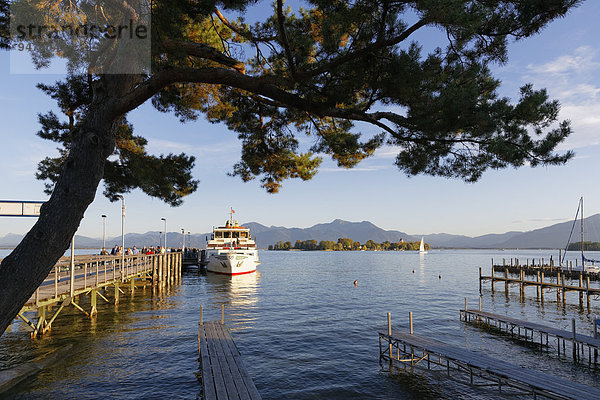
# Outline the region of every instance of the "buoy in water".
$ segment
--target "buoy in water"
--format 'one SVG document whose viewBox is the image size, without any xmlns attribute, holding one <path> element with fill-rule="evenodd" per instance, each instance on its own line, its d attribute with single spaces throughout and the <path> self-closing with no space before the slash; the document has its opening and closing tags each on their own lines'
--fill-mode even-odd
<svg viewBox="0 0 600 400">
<path fill-rule="evenodd" d="M 440 274 L 439 277 L 440 280 L 442 278 Z"/>
<path fill-rule="evenodd" d="M 355 280 L 354 283 L 355 288 L 357 286 L 357 282 L 359 281 Z"/>
</svg>

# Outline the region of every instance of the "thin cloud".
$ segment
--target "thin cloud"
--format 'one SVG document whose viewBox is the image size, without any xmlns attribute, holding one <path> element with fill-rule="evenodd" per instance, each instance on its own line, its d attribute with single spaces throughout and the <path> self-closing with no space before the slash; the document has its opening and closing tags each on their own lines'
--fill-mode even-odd
<svg viewBox="0 0 600 400">
<path fill-rule="evenodd" d="M 583 46 L 576 49 L 570 54 L 566 54 L 546 63 L 536 65 L 531 63 L 526 67 L 527 73 L 526 79 L 531 81 L 537 86 L 546 88 L 552 98 L 557 98 L 561 103 L 561 108 L 558 120 L 570 120 L 574 133 L 558 146 L 557 150 L 562 151 L 600 144 L 600 136 L 597 129 L 600 125 L 600 89 L 597 78 L 600 74 L 600 62 L 597 52 L 588 46 Z"/>
<path fill-rule="evenodd" d="M 595 60 L 596 53 L 589 46 L 583 46 L 574 50 L 572 54 L 563 55 L 554 60 L 540 65 L 530 64 L 526 67 L 529 71 L 537 75 L 541 74 L 550 75 L 559 75 L 576 73 L 580 74 L 587 71 L 592 71 L 600 67 L 600 63 Z"/>
</svg>

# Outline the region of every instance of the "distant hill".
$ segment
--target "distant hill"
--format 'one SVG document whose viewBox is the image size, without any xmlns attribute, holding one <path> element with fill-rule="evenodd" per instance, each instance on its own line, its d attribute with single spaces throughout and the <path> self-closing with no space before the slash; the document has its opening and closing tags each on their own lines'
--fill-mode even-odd
<svg viewBox="0 0 600 400">
<path fill-rule="evenodd" d="M 337 241 L 338 238 L 349 238 L 364 243 L 369 240 L 373 240 L 379 243 L 386 241 L 393 242 L 397 242 L 401 240 L 408 241 L 414 241 L 418 239 L 403 232 L 392 230 L 388 231 L 378 227 L 372 223 L 367 221 L 357 222 L 351 222 L 337 219 L 329 223 L 318 224 L 308 228 L 289 228 L 274 226 L 269 227 L 253 222 L 243 225 L 250 228 L 252 233 L 256 238 L 258 247 L 264 248 L 279 241 L 289 241 L 293 244 L 297 239 L 302 241 L 312 239 L 317 241 L 326 240 L 330 240 Z"/>
<path fill-rule="evenodd" d="M 522 249 L 543 248 L 563 248 L 566 244 L 573 222 L 565 222 L 526 232 L 508 232 L 501 234 L 490 234 L 474 237 L 444 233 L 411 235 L 395 230 L 385 230 L 368 221 L 352 222 L 337 219 L 329 223 L 318 224 L 308 228 L 288 228 L 280 226 L 266 226 L 256 222 L 249 222 L 242 225 L 251 229 L 251 234 L 255 237 L 259 248 L 265 248 L 279 241 L 289 241 L 293 244 L 297 240 L 330 240 L 337 241 L 338 238 L 345 237 L 364 243 L 368 240 L 379 242 L 416 241 L 425 236 L 425 241 L 435 248 L 518 248 Z M 129 233 L 125 235 L 125 247 L 159 245 L 160 234 L 157 230 L 144 233 Z M 600 242 L 600 213 L 585 219 L 585 241 Z M 77 247 L 98 248 L 102 247 L 102 239 L 85 237 L 77 235 L 75 241 Z M 205 246 L 206 240 L 210 233 L 186 235 L 186 247 L 190 241 L 192 247 L 201 248 Z M 9 234 L 0 238 L 0 247 L 15 247 L 22 238 L 22 235 Z M 167 237 L 168 247 L 180 247 L 182 242 L 182 232 L 168 232 Z M 121 236 L 105 239 L 108 249 L 121 242 Z M 580 222 L 576 221 L 572 241 L 579 242 Z"/>
</svg>

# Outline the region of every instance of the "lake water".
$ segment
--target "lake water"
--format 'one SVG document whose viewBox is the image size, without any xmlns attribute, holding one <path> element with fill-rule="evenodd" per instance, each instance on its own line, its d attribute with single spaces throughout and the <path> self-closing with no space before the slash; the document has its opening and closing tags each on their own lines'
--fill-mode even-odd
<svg viewBox="0 0 600 400">
<path fill-rule="evenodd" d="M 260 393 L 266 399 L 495 399 L 499 396 L 493 389 L 477 389 L 426 374 L 390 376 L 378 363 L 378 332 L 387 330 L 386 312 L 391 312 L 393 329 L 408 329 L 408 312 L 413 311 L 415 332 L 507 361 L 600 388 L 600 370 L 590 368 L 586 363 L 573 364 L 570 358 L 560 359 L 552 352 L 541 352 L 521 345 L 507 338 L 461 322 L 458 316 L 466 298 L 476 308 L 478 296 L 478 268 L 483 267 L 484 274 L 489 275 L 491 259 L 559 257 L 551 251 L 430 251 L 424 256 L 410 252 L 259 252 L 262 263 L 258 273 L 236 277 L 185 272 L 181 284 L 160 295 L 138 291 L 132 299 L 128 294 L 118 306 L 102 304 L 95 321 L 71 310 L 57 319 L 50 334 L 32 342 L 19 321 L 0 339 L 0 369 L 10 367 L 67 344 L 74 345 L 69 356 L 19 385 L 5 395 L 10 399 L 95 399 L 100 397 L 120 399 L 194 399 L 200 396 L 197 332 L 200 305 L 204 306 L 204 320 L 220 319 L 220 305 L 225 304 L 227 324 Z M 485 310 L 568 329 L 574 317 L 579 331 L 590 334 L 600 301 L 592 301 L 591 314 L 579 308 L 577 294 L 568 293 L 566 307 L 555 303 L 556 296 L 549 293 L 543 306 L 535 298 L 535 288 L 527 288 L 525 302 L 519 302 L 518 288 L 513 287 L 507 299 L 500 283 L 493 295 L 487 282 L 483 291 L 482 303 Z"/>
</svg>

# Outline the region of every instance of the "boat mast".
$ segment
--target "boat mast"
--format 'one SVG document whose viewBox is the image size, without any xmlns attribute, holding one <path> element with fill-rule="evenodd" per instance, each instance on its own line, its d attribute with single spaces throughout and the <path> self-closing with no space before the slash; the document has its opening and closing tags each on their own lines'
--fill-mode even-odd
<svg viewBox="0 0 600 400">
<path fill-rule="evenodd" d="M 583 199 L 583 195 L 580 199 L 581 215 L 581 247 L 582 267 L 582 271 L 584 268 L 584 220 Z"/>
</svg>

